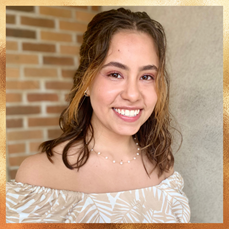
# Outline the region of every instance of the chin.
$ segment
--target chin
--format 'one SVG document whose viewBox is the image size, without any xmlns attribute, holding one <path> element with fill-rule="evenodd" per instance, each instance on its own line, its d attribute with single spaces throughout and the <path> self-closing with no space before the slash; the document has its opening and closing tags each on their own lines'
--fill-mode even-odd
<svg viewBox="0 0 229 229">
<path fill-rule="evenodd" d="M 138 132 L 140 128 L 134 127 L 136 128 L 127 127 L 125 128 L 120 128 L 120 129 L 115 131 L 117 134 L 125 136 L 130 136 L 134 135 Z"/>
</svg>

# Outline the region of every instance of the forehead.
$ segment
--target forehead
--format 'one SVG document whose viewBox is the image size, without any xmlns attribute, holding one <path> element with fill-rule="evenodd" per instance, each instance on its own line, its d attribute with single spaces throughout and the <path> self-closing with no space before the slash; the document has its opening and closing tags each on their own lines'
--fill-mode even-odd
<svg viewBox="0 0 229 229">
<path fill-rule="evenodd" d="M 112 36 L 110 44 L 110 46 L 125 43 L 137 43 L 141 42 L 141 39 L 146 39 L 147 41 L 148 46 L 149 44 L 154 46 L 154 41 L 152 37 L 148 34 L 140 31 L 134 30 L 122 30 L 117 32 Z"/>
<path fill-rule="evenodd" d="M 133 30 L 123 30 L 114 34 L 111 40 L 107 56 L 105 60 L 105 62 L 107 62 L 114 59 L 118 60 L 122 60 L 126 62 L 134 61 L 135 62 L 140 64 L 143 62 L 152 62 L 154 63 L 152 64 L 158 65 L 159 60 L 157 54 L 153 38 L 149 35 L 145 33 Z"/>
</svg>

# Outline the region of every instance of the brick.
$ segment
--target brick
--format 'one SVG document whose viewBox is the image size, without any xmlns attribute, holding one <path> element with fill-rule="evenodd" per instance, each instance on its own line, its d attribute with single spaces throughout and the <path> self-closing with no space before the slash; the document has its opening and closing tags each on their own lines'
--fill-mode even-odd
<svg viewBox="0 0 229 229">
<path fill-rule="evenodd" d="M 21 24 L 26 25 L 34 26 L 38 27 L 53 28 L 55 27 L 55 25 L 54 21 L 50 19 L 36 18 L 31 17 L 21 16 Z"/>
<path fill-rule="evenodd" d="M 67 106 L 47 106 L 46 111 L 48 113 L 52 113 L 61 114 L 62 112 Z"/>
<path fill-rule="evenodd" d="M 6 77 L 9 78 L 18 78 L 20 73 L 18 68 L 12 68 L 6 67 Z"/>
<path fill-rule="evenodd" d="M 61 129 L 50 129 L 52 130 L 48 130 L 48 137 L 49 139 L 53 139 L 58 137 L 63 133 Z"/>
<path fill-rule="evenodd" d="M 39 83 L 39 81 L 7 81 L 6 84 L 6 89 L 15 89 L 19 90 L 26 89 L 38 89 L 40 88 Z"/>
<path fill-rule="evenodd" d="M 75 14 L 75 18 L 80 21 L 87 22 L 87 23 L 91 21 L 92 19 L 96 14 L 97 13 L 93 13 L 81 11 L 77 11 Z"/>
<path fill-rule="evenodd" d="M 94 11 L 99 11 L 100 10 L 100 6 L 91 6 L 91 9 Z"/>
<path fill-rule="evenodd" d="M 22 140 L 35 139 L 42 139 L 43 137 L 43 135 L 42 130 L 31 130 L 27 131 L 16 131 L 8 132 L 7 135 L 7 140 L 10 141 Z"/>
<path fill-rule="evenodd" d="M 69 94 L 65 94 L 64 96 L 64 100 L 68 102 L 68 98 Z"/>
<path fill-rule="evenodd" d="M 29 145 L 29 151 L 32 152 L 39 152 L 38 149 L 39 145 L 43 142 L 30 142 Z"/>
<path fill-rule="evenodd" d="M 61 54 L 68 54 L 75 55 L 79 55 L 79 51 L 80 47 L 78 46 L 63 45 L 62 46 L 61 44 L 60 49 Z"/>
<path fill-rule="evenodd" d="M 64 30 L 73 31 L 81 32 L 85 32 L 87 27 L 87 24 L 80 23 L 76 22 L 63 21 L 59 21 L 59 25 L 60 29 Z"/>
<path fill-rule="evenodd" d="M 6 41 L 6 51 L 11 50 L 18 50 L 18 43 L 14 41 Z"/>
<path fill-rule="evenodd" d="M 52 16 L 60 18 L 60 17 L 67 18 L 71 18 L 72 16 L 71 10 L 65 9 L 51 7 L 41 6 L 39 8 L 40 14 Z"/>
<path fill-rule="evenodd" d="M 6 54 L 6 63 L 9 64 L 9 63 L 14 64 L 38 64 L 38 57 L 37 55 L 33 55 L 19 54 Z"/>
<path fill-rule="evenodd" d="M 72 83 L 68 82 L 58 81 L 60 82 L 54 81 L 50 81 L 52 82 L 46 82 L 45 85 L 46 89 L 62 90 L 70 90 L 73 85 Z"/>
<path fill-rule="evenodd" d="M 47 68 L 25 68 L 24 71 L 24 76 L 29 77 L 57 77 L 57 69 Z"/>
<path fill-rule="evenodd" d="M 16 174 L 18 170 L 10 170 L 9 173 L 10 178 L 8 179 L 12 180 L 10 179 L 15 179 L 16 175 Z"/>
<path fill-rule="evenodd" d="M 58 101 L 58 95 L 56 94 L 51 94 L 44 93 L 40 94 L 29 94 L 27 95 L 27 99 L 29 102 L 44 101 Z"/>
<path fill-rule="evenodd" d="M 14 10 L 19 11 L 30 12 L 34 12 L 34 6 L 6 6 L 6 10 Z"/>
<path fill-rule="evenodd" d="M 59 124 L 59 118 L 55 118 L 54 117 L 50 118 L 30 118 L 28 119 L 28 123 L 29 127 L 42 126 L 46 127 L 47 126 L 58 126 Z"/>
<path fill-rule="evenodd" d="M 20 166 L 20 164 L 28 157 L 26 156 L 21 156 L 17 157 L 9 157 L 9 162 L 10 166 Z"/>
<path fill-rule="evenodd" d="M 22 153 L 26 151 L 25 143 L 19 143 L 15 144 L 8 144 L 8 151 L 10 154 L 15 153 Z"/>
<path fill-rule="evenodd" d="M 59 65 L 57 66 L 64 65 L 74 65 L 74 59 L 70 57 L 56 57 L 48 56 L 44 56 L 43 58 L 43 62 L 44 64 L 55 65 Z"/>
<path fill-rule="evenodd" d="M 23 119 L 7 119 L 6 122 L 6 127 L 9 128 L 16 128 L 23 127 Z"/>
<path fill-rule="evenodd" d="M 76 72 L 76 70 L 62 70 L 62 77 L 67 78 L 73 78 Z"/>
<path fill-rule="evenodd" d="M 39 114 L 40 112 L 40 107 L 38 106 L 9 106 L 11 107 L 6 107 L 6 115 L 22 115 L 35 114 Z"/>
<path fill-rule="evenodd" d="M 36 32 L 32 30 L 19 29 L 7 28 L 6 29 L 6 36 L 9 37 L 25 38 L 37 39 L 36 38 Z"/>
<path fill-rule="evenodd" d="M 41 31 L 41 39 L 43 40 L 56 41 L 71 42 L 72 42 L 72 35 L 63 33 L 50 32 L 46 31 Z"/>
<path fill-rule="evenodd" d="M 7 13 L 6 18 L 6 24 L 15 24 L 15 16 L 13 15 L 8 15 Z"/>
<path fill-rule="evenodd" d="M 21 102 L 22 100 L 22 94 L 18 93 L 7 93 L 6 96 L 6 101 L 7 103 L 14 102 Z"/>
<path fill-rule="evenodd" d="M 44 52 L 56 52 L 56 46 L 51 44 L 39 44 L 35 43 L 37 44 L 33 43 L 23 43 L 22 45 L 22 49 L 28 51 Z"/>
<path fill-rule="evenodd" d="M 81 44 L 82 44 L 83 40 L 83 35 L 77 35 L 77 42 Z"/>
</svg>

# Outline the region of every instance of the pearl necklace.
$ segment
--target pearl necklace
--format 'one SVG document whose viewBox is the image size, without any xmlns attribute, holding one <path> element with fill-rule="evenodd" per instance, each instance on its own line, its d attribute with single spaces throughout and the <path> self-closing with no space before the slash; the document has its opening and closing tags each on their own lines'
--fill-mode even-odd
<svg viewBox="0 0 229 229">
<path fill-rule="evenodd" d="M 93 149 L 95 148 L 91 148 L 90 152 L 91 151 L 92 151 L 96 153 L 96 154 L 101 156 L 107 160 L 109 160 L 113 162 L 115 164 L 116 163 L 120 163 L 118 164 L 123 165 L 125 163 L 132 163 L 130 162 L 137 159 L 137 156 L 141 155 L 140 154 L 140 148 L 138 147 L 137 150 L 139 151 L 138 153 L 137 151 L 135 158 L 134 156 L 133 159 L 126 161 L 120 160 L 122 161 L 118 162 L 109 158 L 108 156 L 103 156 L 101 152 L 97 152 Z M 138 146 L 138 143 L 134 143 L 137 145 Z M 136 140 L 136 138 L 133 139 Z"/>
</svg>

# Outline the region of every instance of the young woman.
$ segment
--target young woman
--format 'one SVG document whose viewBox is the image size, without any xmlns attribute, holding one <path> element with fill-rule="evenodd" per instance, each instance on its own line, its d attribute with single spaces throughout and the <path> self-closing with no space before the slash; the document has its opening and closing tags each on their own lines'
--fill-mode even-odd
<svg viewBox="0 0 229 229">
<path fill-rule="evenodd" d="M 80 64 L 74 78 L 74 84 L 69 95 L 70 103 L 60 116 L 60 126 L 64 133 L 59 138 L 41 143 L 41 153 L 27 158 L 21 165 L 16 176 L 16 180 L 7 183 L 7 222 L 24 223 L 159 223 L 187 223 L 190 219 L 190 210 L 187 198 L 183 192 L 183 180 L 180 174 L 173 170 L 174 158 L 171 150 L 170 117 L 168 108 L 169 96 L 169 80 L 165 67 L 166 40 L 163 28 L 159 23 L 153 20 L 144 12 L 134 12 L 121 8 L 100 13 L 95 16 L 89 24 L 84 36 L 80 52 Z"/>
</svg>

